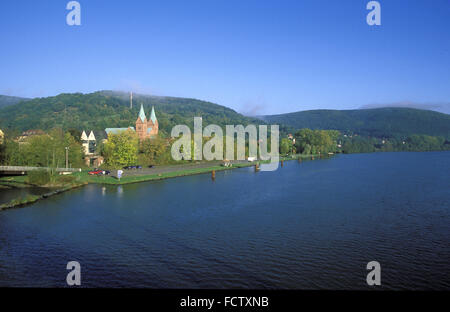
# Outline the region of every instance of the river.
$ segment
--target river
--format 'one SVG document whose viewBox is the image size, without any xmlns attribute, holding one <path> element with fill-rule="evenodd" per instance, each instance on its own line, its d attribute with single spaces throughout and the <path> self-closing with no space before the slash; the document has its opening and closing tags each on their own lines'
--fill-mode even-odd
<svg viewBox="0 0 450 312">
<path fill-rule="evenodd" d="M 428 152 L 424 153 L 385 153 L 340 155 L 330 158 L 304 162 L 290 161 L 274 172 L 254 172 L 253 167 L 217 172 L 215 182 L 208 174 L 119 186 L 89 185 L 60 194 L 26 207 L 0 212 L 0 286 L 66 287 L 67 262 L 74 260 L 81 264 L 81 281 L 83 287 L 211 288 L 316 289 L 371 289 L 366 283 L 367 263 L 375 260 L 381 264 L 381 289 L 431 289 L 450 290 L 450 152 Z"/>
</svg>

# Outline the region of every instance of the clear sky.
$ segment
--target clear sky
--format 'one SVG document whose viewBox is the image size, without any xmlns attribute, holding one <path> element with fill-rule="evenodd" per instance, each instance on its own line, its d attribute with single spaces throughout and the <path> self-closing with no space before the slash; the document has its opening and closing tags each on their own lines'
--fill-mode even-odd
<svg viewBox="0 0 450 312">
<path fill-rule="evenodd" d="M 293 1 L 211 0 L 126 0 L 117 1 L 97 0 L 81 0 L 81 26 L 67 26 L 67 0 L 15 0 L 0 2 L 0 94 L 34 97 L 50 96 L 65 92 L 91 92 L 104 89 L 130 91 L 147 94 L 190 97 L 211 101 L 248 114 L 270 114 L 321 108 L 348 109 L 381 105 L 400 105 L 425 106 L 450 113 L 450 0 L 381 0 L 381 26 L 369 26 L 366 22 L 368 0 L 297 0 Z"/>
</svg>

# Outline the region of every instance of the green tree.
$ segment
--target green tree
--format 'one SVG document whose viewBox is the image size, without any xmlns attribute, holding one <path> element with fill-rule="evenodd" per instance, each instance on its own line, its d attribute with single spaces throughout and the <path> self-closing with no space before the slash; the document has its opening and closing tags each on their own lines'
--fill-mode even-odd
<svg viewBox="0 0 450 312">
<path fill-rule="evenodd" d="M 168 145 L 167 140 L 159 137 L 156 138 L 147 139 L 141 142 L 141 153 L 143 154 L 144 158 L 146 164 L 163 164 L 169 162 L 170 156 L 170 150 L 168 149 Z"/>
<path fill-rule="evenodd" d="M 303 152 L 302 150 L 302 154 L 306 155 L 310 155 L 311 153 L 311 145 L 307 144 L 304 146 Z"/>
<path fill-rule="evenodd" d="M 106 163 L 111 166 L 116 168 L 128 165 L 136 164 L 137 160 L 138 148 L 138 139 L 136 133 L 130 130 L 126 130 L 117 134 L 110 134 L 107 141 L 104 145 L 103 151 Z"/>
<path fill-rule="evenodd" d="M 335 152 L 337 148 L 337 144 L 336 142 L 340 135 L 339 131 L 333 130 L 321 130 L 301 129 L 295 134 L 296 140 L 296 150 L 303 154 L 313 154 L 322 153 Z"/>
<path fill-rule="evenodd" d="M 60 129 L 54 129 L 47 134 L 32 136 L 20 143 L 10 139 L 6 140 L 4 153 L 2 163 L 10 165 L 39 166 L 37 167 L 65 167 L 66 147 L 68 147 L 68 153 L 69 165 L 72 167 L 79 167 L 83 164 L 82 159 L 83 153 L 81 143 L 77 142 L 75 138 L 69 133 L 65 133 Z"/>
<path fill-rule="evenodd" d="M 292 150 L 292 141 L 287 138 L 282 138 L 280 144 L 280 154 L 284 155 L 290 153 Z"/>
</svg>

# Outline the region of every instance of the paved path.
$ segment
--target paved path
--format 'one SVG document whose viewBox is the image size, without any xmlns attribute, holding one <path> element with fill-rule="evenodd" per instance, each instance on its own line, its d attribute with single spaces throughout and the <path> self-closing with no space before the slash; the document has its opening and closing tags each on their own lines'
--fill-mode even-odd
<svg viewBox="0 0 450 312">
<path fill-rule="evenodd" d="M 198 169 L 211 167 L 216 166 L 220 166 L 222 163 L 222 161 L 206 161 L 208 162 L 188 163 L 177 165 L 173 165 L 155 166 L 152 168 L 147 168 L 143 167 L 143 169 L 131 169 L 123 170 L 123 176 L 132 176 L 149 175 L 166 173 L 171 172 L 187 170 L 192 169 Z M 232 161 L 233 164 L 240 163 L 247 163 L 247 161 Z M 117 170 L 112 171 L 113 176 L 117 176 Z"/>
</svg>

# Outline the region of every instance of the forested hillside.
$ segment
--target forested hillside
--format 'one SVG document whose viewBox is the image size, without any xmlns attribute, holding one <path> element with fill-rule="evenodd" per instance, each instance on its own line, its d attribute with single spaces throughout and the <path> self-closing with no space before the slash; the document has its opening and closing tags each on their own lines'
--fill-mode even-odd
<svg viewBox="0 0 450 312">
<path fill-rule="evenodd" d="M 450 115 L 432 111 L 404 108 L 387 108 L 356 110 L 318 110 L 306 111 L 277 115 L 263 116 L 259 119 L 244 116 L 226 107 L 213 103 L 195 99 L 152 96 L 133 94 L 133 109 L 129 108 L 129 94 L 121 92 L 107 91 L 100 91 L 95 93 L 85 94 L 80 93 L 62 94 L 53 97 L 37 98 L 25 101 L 12 97 L 0 97 L 0 103 L 8 103 L 6 107 L 0 107 L 0 129 L 18 132 L 31 129 L 41 129 L 45 131 L 55 128 L 86 130 L 102 130 L 106 128 L 134 126 L 141 103 L 143 104 L 148 116 L 152 105 L 155 108 L 161 131 L 165 134 L 169 134 L 172 127 L 178 124 L 185 124 L 192 127 L 193 116 L 202 116 L 204 125 L 215 124 L 222 126 L 229 124 L 237 125 L 258 124 L 266 122 L 270 124 L 279 124 L 282 133 L 291 132 L 304 128 L 328 130 L 337 130 L 344 134 L 356 134 L 363 136 L 394 138 L 401 139 L 416 134 L 434 136 L 440 136 L 450 140 Z"/>
<path fill-rule="evenodd" d="M 262 120 L 246 117 L 228 108 L 212 103 L 194 99 L 137 95 L 133 96 L 133 109 L 129 108 L 129 95 L 125 93 L 106 91 L 101 91 L 89 94 L 76 93 L 72 94 L 61 94 L 55 97 L 37 98 L 0 109 L 0 129 L 4 129 L 22 131 L 30 129 L 50 130 L 51 128 L 101 130 L 106 128 L 134 126 L 141 103 L 143 104 L 148 117 L 151 107 L 154 105 L 160 128 L 164 133 L 169 134 L 172 127 L 178 124 L 185 124 L 191 127 L 194 116 L 203 117 L 203 125 L 214 124 L 222 126 L 229 124 L 241 124 L 245 125 L 251 123 L 262 124 Z"/>
<path fill-rule="evenodd" d="M 305 128 L 314 129 L 337 130 L 344 134 L 356 134 L 364 136 L 383 137 L 402 137 L 414 134 L 422 134 L 450 138 L 450 115 L 445 114 L 432 111 L 406 108 L 380 108 L 376 109 L 346 110 L 318 110 L 304 111 L 278 115 L 261 116 L 261 119 L 271 124 L 276 123 L 282 124 L 295 130 Z"/>
</svg>

